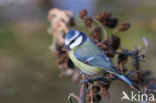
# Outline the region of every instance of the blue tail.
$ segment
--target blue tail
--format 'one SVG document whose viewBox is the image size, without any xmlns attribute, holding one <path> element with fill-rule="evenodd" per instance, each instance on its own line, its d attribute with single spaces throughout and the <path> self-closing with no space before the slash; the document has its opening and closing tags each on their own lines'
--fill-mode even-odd
<svg viewBox="0 0 156 103">
<path fill-rule="evenodd" d="M 118 76 L 118 77 L 131 86 L 135 88 L 140 91 L 140 90 L 137 85 L 133 83 L 130 79 L 127 78 L 129 77 L 124 76 L 126 75 L 121 74 L 119 75 Z"/>
</svg>

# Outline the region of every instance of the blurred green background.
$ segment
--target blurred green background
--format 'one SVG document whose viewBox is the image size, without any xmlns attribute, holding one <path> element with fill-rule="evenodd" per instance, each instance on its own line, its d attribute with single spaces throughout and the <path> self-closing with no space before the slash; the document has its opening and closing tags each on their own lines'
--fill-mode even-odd
<svg viewBox="0 0 156 103">
<path fill-rule="evenodd" d="M 141 67 L 147 70 L 152 70 L 152 76 L 155 77 L 156 73 L 155 67 L 156 67 L 156 27 L 156 0 L 91 0 L 0 0 L 0 103 L 67 103 L 67 97 L 70 92 L 75 92 L 77 95 L 79 92 L 79 83 L 75 84 L 71 83 L 71 77 L 58 78 L 60 71 L 57 66 L 55 62 L 55 57 L 48 48 L 51 43 L 51 36 L 47 33 L 47 29 L 49 25 L 47 20 L 48 10 L 55 7 L 62 9 L 72 10 L 76 18 L 78 18 L 78 14 L 81 9 L 85 8 L 89 11 L 89 15 L 93 16 L 94 15 L 105 10 L 111 10 L 114 16 L 118 17 L 120 21 L 128 21 L 131 23 L 131 27 L 128 31 L 121 33 L 117 33 L 116 35 L 121 37 L 122 46 L 131 49 L 136 48 L 140 45 L 144 47 L 144 44 L 141 38 L 145 37 L 149 40 L 150 44 L 149 52 L 145 62 L 141 62 Z M 111 99 L 104 99 L 105 103 L 119 103 L 122 95 L 122 90 L 130 91 L 129 86 L 125 85 L 122 81 L 114 81 L 110 89 Z M 129 103 L 131 102 L 123 101 L 125 103 Z"/>
</svg>

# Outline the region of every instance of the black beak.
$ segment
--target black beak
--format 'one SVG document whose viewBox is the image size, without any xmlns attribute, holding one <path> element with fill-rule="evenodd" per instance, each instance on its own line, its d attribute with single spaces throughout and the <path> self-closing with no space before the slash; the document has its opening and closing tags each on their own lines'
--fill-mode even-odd
<svg viewBox="0 0 156 103">
<path fill-rule="evenodd" d="M 70 50 L 69 45 L 65 45 L 65 48 L 69 51 Z"/>
</svg>

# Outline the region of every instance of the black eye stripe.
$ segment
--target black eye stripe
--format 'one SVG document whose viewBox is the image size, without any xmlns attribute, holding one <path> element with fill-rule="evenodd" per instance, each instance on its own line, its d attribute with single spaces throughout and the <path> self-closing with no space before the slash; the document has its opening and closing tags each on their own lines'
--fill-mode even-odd
<svg viewBox="0 0 156 103">
<path fill-rule="evenodd" d="M 70 44 L 72 44 L 75 40 L 75 39 L 71 41 Z"/>
<path fill-rule="evenodd" d="M 77 38 L 81 36 L 81 34 L 79 34 L 76 38 L 72 40 L 69 44 L 70 46 L 73 42 L 74 44 L 74 42 Z"/>
</svg>

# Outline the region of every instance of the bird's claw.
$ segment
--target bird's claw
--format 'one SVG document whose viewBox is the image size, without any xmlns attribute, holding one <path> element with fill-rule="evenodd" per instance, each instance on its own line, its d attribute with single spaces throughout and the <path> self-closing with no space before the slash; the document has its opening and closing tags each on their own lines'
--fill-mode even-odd
<svg viewBox="0 0 156 103">
<path fill-rule="evenodd" d="M 93 73 L 90 77 L 84 80 L 80 80 L 80 86 L 83 82 L 87 85 L 85 86 L 88 86 L 88 81 L 89 83 L 91 79 L 94 75 Z"/>
</svg>

